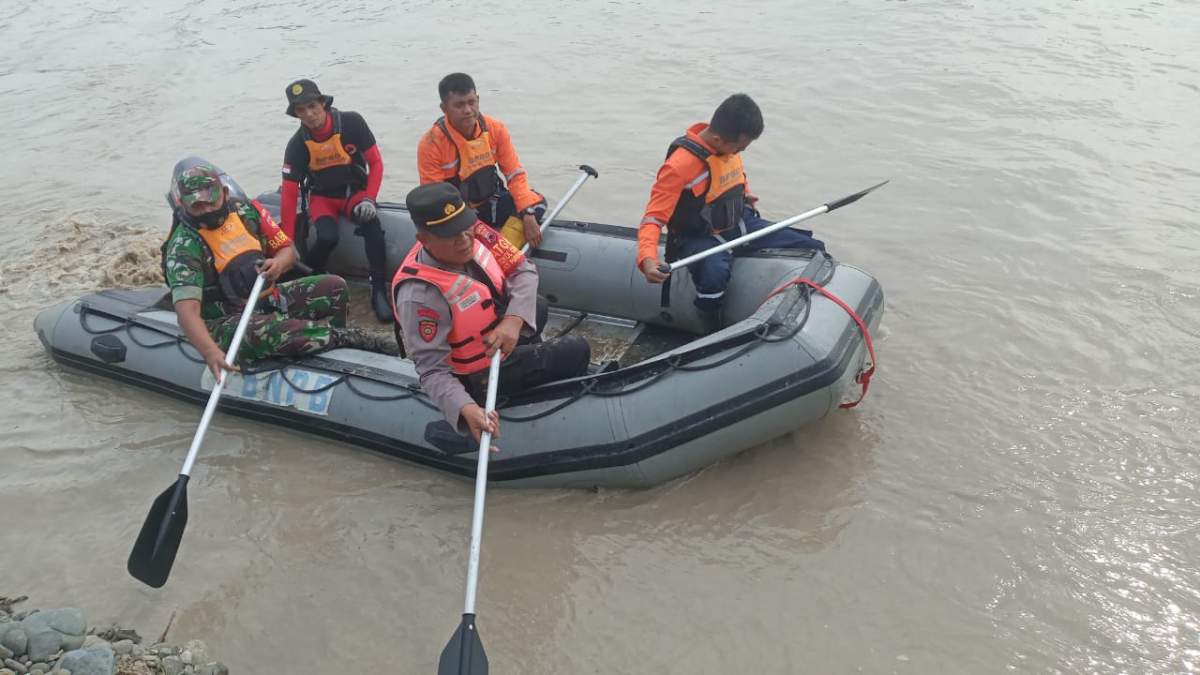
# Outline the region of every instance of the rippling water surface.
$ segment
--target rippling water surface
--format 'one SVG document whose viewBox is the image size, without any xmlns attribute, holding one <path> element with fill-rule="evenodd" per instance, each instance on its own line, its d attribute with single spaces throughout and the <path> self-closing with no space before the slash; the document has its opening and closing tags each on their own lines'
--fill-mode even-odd
<svg viewBox="0 0 1200 675">
<path fill-rule="evenodd" d="M 0 593 L 29 593 L 38 605 L 80 604 L 94 621 L 116 620 L 155 635 L 176 610 L 175 635 L 204 638 L 236 672 L 430 672 L 460 612 L 472 497 L 469 484 L 343 446 L 230 417 L 217 417 L 194 473 L 188 534 L 169 586 L 151 591 L 126 576 L 123 563 L 149 502 L 173 479 L 198 420 L 199 408 L 62 369 L 47 359 L 30 328 L 37 309 L 103 286 L 156 283 L 157 247 L 169 222 L 162 198 L 175 160 L 199 152 L 227 169 L 252 191 L 273 189 L 293 120 L 283 115 L 285 83 L 305 75 L 372 123 L 387 164 L 382 198 L 398 201 L 415 182 L 415 141 L 437 115 L 436 80 L 453 69 L 474 74 L 486 110 L 508 122 L 536 187 L 552 195 L 567 189 L 581 161 L 602 172 L 570 205 L 571 216 L 635 226 L 666 143 L 735 90 L 749 91 L 763 107 L 768 130 L 745 156 L 766 216 L 783 217 L 889 177 L 890 187 L 813 224 L 838 258 L 878 275 L 890 302 L 878 339 L 881 371 L 867 403 L 685 479 L 644 492 L 495 491 L 489 496 L 479 602 L 480 628 L 496 673 L 801 672 L 1193 672 L 1200 669 L 1198 370 L 1200 366 L 1200 161 L 1200 6 L 1195 1 L 777 2 L 703 4 L 612 2 L 114 2 L 107 5 L 57 0 L 13 6 L 0 19 L 0 96 L 9 133 L 0 170 L 0 373 Z"/>
</svg>

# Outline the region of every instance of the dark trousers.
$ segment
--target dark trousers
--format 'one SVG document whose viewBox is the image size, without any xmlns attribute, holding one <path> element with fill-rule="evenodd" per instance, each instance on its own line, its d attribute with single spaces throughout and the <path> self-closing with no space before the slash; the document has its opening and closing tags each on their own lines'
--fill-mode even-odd
<svg viewBox="0 0 1200 675">
<path fill-rule="evenodd" d="M 311 228 L 307 235 L 308 249 L 303 261 L 315 271 L 321 272 L 325 271 L 330 256 L 338 244 L 340 237 L 339 217 L 344 215 L 351 218 L 357 225 L 356 234 L 362 236 L 369 270 L 373 278 L 383 281 L 387 273 L 385 241 L 381 223 L 377 217 L 367 222 L 359 222 L 348 208 L 351 200 L 312 195 L 308 199 L 308 216 L 311 220 Z"/>
<path fill-rule="evenodd" d="M 564 337 L 543 341 L 541 335 L 548 313 L 545 301 L 539 296 L 537 311 L 537 327 L 535 332 L 529 335 L 522 335 L 517 346 L 501 363 L 498 396 L 511 397 L 545 383 L 576 377 L 586 373 L 590 360 L 590 344 L 582 337 L 569 335 Z M 488 369 L 486 368 L 470 375 L 460 378 L 469 393 L 479 405 L 485 405 Z"/>
<path fill-rule="evenodd" d="M 720 309 L 731 275 L 733 260 L 733 250 L 717 253 L 691 264 L 688 268 L 697 294 L 693 304 L 701 311 L 714 312 Z M 746 205 L 739 226 L 726 231 L 721 235 L 685 236 L 673 235 L 673 259 L 680 259 L 700 252 L 773 224 L 762 218 L 756 210 Z M 813 248 L 824 251 L 825 247 L 823 242 L 812 237 L 812 231 L 784 228 L 743 245 L 738 249 L 757 250 L 772 248 Z"/>
</svg>

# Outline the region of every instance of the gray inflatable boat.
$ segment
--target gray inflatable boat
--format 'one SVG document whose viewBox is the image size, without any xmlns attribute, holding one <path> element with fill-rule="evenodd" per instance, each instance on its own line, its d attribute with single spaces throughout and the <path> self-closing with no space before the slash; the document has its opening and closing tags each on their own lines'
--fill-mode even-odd
<svg viewBox="0 0 1200 675">
<path fill-rule="evenodd" d="M 593 344 L 593 374 L 547 385 L 501 403 L 502 435 L 489 466 L 490 481 L 505 486 L 568 487 L 644 487 L 659 484 L 803 427 L 859 396 L 864 373 L 872 367 L 864 332 L 848 308 L 873 330 L 885 308 L 882 290 L 871 276 L 818 251 L 769 250 L 738 258 L 727 294 L 722 330 L 704 336 L 692 303 L 694 291 L 687 273 L 674 274 L 668 301 L 634 269 L 635 229 L 585 222 L 560 221 L 547 229 L 542 248 L 530 253 L 540 272 L 540 290 L 552 306 L 546 337 L 574 331 Z M 350 349 L 334 349 L 298 360 L 253 362 L 228 382 L 219 407 L 224 411 L 349 443 L 460 476 L 473 477 L 476 465 L 476 444 L 452 430 L 422 391 L 411 360 Z M 164 288 L 103 291 L 45 309 L 34 319 L 37 335 L 54 360 L 69 366 L 203 404 L 214 382 L 203 361 L 182 335 Z M 380 204 L 390 264 L 395 269 L 414 242 L 413 226 L 403 205 Z M 329 267 L 350 278 L 366 275 L 366 260 L 352 224 L 344 220 L 341 241 Z M 801 282 L 771 294 L 797 278 L 809 279 L 846 305 Z M 278 194 L 258 198 L 277 213 Z"/>
</svg>

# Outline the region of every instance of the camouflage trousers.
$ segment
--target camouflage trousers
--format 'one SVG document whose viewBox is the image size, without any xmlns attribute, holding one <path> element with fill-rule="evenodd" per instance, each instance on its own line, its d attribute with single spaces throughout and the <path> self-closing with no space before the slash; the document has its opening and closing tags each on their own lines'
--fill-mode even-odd
<svg viewBox="0 0 1200 675">
<path fill-rule="evenodd" d="M 247 327 L 239 353 L 239 360 L 251 361 L 273 356 L 297 356 L 321 350 L 331 346 L 334 329 L 345 327 L 348 311 L 349 295 L 346 283 L 340 276 L 326 274 L 310 276 L 276 285 L 267 296 L 260 299 Z M 240 310 L 231 310 L 227 316 L 206 322 L 210 333 L 223 350 L 228 350 L 240 318 Z"/>
</svg>

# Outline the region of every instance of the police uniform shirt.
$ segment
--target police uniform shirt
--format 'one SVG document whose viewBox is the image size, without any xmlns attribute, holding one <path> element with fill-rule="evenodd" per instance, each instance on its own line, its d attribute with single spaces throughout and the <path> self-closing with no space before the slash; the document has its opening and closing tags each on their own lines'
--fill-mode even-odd
<svg viewBox="0 0 1200 675">
<path fill-rule="evenodd" d="M 431 284 L 411 279 L 400 284 L 396 291 L 395 300 L 408 357 L 414 362 L 422 388 L 440 409 L 447 422 L 465 434 L 467 427 L 460 421 L 460 411 L 465 405 L 475 402 L 450 368 L 449 357 L 451 350 L 448 342 L 452 321 L 450 307 L 440 290 Z M 507 278 L 508 306 L 504 315 L 520 317 L 524 323 L 521 334 L 532 334 L 535 327 L 538 278 L 536 267 L 525 258 Z M 456 273 L 462 271 L 438 262 L 426 249 L 418 253 L 417 262 Z M 466 274 L 477 280 L 484 280 L 485 274 L 473 261 L 466 264 Z M 437 322 L 435 331 L 420 330 L 423 322 Z"/>
</svg>

